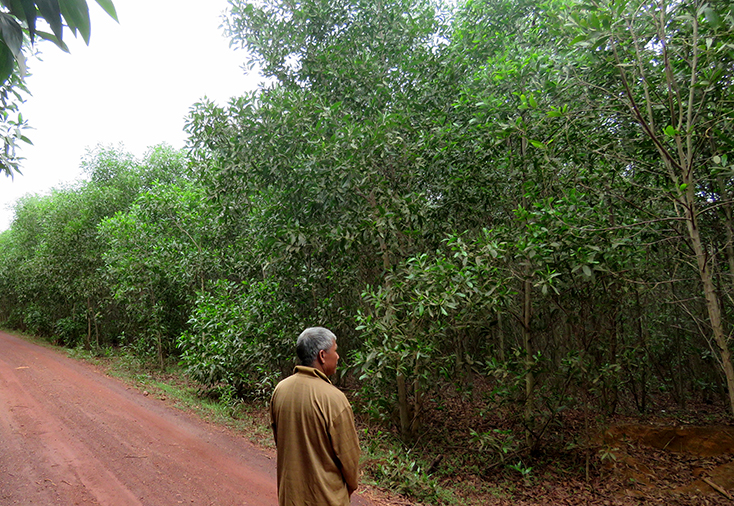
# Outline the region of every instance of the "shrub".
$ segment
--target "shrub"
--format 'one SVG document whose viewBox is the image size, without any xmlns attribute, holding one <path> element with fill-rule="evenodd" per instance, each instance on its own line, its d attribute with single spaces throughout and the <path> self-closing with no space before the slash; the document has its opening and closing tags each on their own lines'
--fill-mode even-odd
<svg viewBox="0 0 734 506">
<path fill-rule="evenodd" d="M 280 378 L 293 367 L 295 354 L 295 340 L 294 329 L 299 330 L 302 326 L 296 322 L 292 308 L 277 298 L 278 285 L 270 280 L 238 284 L 220 280 L 208 291 L 199 295 L 193 315 L 189 321 L 190 329 L 179 337 L 178 343 L 182 352 L 181 362 L 191 378 L 207 387 L 224 386 L 232 387 L 238 397 L 257 398 L 266 397 Z"/>
</svg>

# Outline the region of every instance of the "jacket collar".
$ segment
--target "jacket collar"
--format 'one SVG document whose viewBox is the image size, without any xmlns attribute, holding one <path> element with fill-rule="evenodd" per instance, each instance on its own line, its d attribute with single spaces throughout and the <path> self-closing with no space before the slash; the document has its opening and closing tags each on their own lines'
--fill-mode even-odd
<svg viewBox="0 0 734 506">
<path fill-rule="evenodd" d="M 293 372 L 295 373 L 303 374 L 320 378 L 327 382 L 331 384 L 330 380 L 324 373 L 317 369 L 312 367 L 302 366 L 296 366 Z"/>
</svg>

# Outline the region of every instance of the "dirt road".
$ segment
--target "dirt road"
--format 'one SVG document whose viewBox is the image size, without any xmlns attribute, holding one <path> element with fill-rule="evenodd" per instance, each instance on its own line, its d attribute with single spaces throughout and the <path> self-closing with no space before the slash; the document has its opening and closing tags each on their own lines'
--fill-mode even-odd
<svg viewBox="0 0 734 506">
<path fill-rule="evenodd" d="M 274 453 L 256 447 L 243 438 L 184 413 L 102 374 L 89 365 L 72 360 L 54 350 L 34 345 L 4 333 L 0 333 L 0 505 L 48 506 L 93 505 L 115 506 L 230 505 L 272 506 L 277 504 Z M 352 504 L 369 504 L 364 499 L 355 497 Z"/>
</svg>

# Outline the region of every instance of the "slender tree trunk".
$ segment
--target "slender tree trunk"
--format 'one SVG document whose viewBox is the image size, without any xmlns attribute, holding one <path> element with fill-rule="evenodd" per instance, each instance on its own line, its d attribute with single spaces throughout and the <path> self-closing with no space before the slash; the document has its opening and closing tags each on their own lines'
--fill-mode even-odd
<svg viewBox="0 0 734 506">
<path fill-rule="evenodd" d="M 533 396 L 535 385 L 535 379 L 532 371 L 533 361 L 532 338 L 531 330 L 532 308 L 532 284 L 530 278 L 531 273 L 530 258 L 526 258 L 523 286 L 523 309 L 522 314 L 523 318 L 522 333 L 523 348 L 526 356 L 525 361 L 526 370 L 525 375 L 525 397 L 524 416 L 527 429 L 526 434 L 526 443 L 529 447 L 533 445 L 531 430 L 533 419 Z M 523 187 L 527 177 L 528 170 L 526 158 L 528 140 L 524 135 L 520 140 L 520 152 L 522 161 L 523 179 Z M 524 192 L 521 199 L 523 208 L 528 209 L 528 204 Z"/>
<path fill-rule="evenodd" d="M 93 316 L 95 331 L 96 344 L 98 351 L 100 348 L 100 341 L 99 324 L 96 311 L 95 312 Z"/>
<path fill-rule="evenodd" d="M 647 336 L 648 330 L 644 321 L 644 313 L 640 296 L 640 292 L 639 288 L 636 292 L 638 333 L 641 348 L 644 354 L 647 355 Z M 647 379 L 646 375 L 647 371 L 647 367 L 640 367 L 640 388 L 638 409 L 641 413 L 645 413 L 646 409 L 646 385 Z"/>
<path fill-rule="evenodd" d="M 422 424 L 422 415 L 423 393 L 419 380 L 420 376 L 420 370 L 419 361 L 416 359 L 414 372 L 413 393 L 414 397 L 413 402 L 412 417 L 410 425 L 410 434 L 411 440 L 420 431 Z"/>
<path fill-rule="evenodd" d="M 719 297 L 715 286 L 711 260 L 708 256 L 701 239 L 697 222 L 694 189 L 694 185 L 690 185 L 686 192 L 686 221 L 692 248 L 696 257 L 699 273 L 703 287 L 705 300 L 713 335 L 713 339 L 718 348 L 720 356 L 720 362 L 725 376 L 731 411 L 734 415 L 734 369 L 727 336 L 724 330 Z"/>
<path fill-rule="evenodd" d="M 398 399 L 401 437 L 405 441 L 410 441 L 411 437 L 410 424 L 411 426 L 411 419 L 405 378 L 402 372 L 398 371 L 397 376 L 397 385 Z"/>
<path fill-rule="evenodd" d="M 532 302 L 531 295 L 532 285 L 529 279 L 525 279 L 524 284 L 523 292 L 524 297 L 523 310 L 523 326 L 522 331 L 523 345 L 526 356 L 525 361 L 526 366 L 525 379 L 525 414 L 524 414 L 526 426 L 530 429 L 533 419 L 533 394 L 535 385 L 534 376 L 532 369 L 533 363 L 532 336 L 530 331 Z M 530 447 L 532 443 L 529 429 L 526 434 L 526 442 Z"/>
<path fill-rule="evenodd" d="M 398 399 L 398 408 L 400 424 L 400 430 L 401 436 L 404 441 L 410 441 L 412 437 L 411 425 L 412 425 L 411 407 L 408 401 L 408 389 L 405 376 L 401 369 L 401 364 L 397 363 L 396 384 Z M 384 274 L 386 275 L 392 270 L 392 266 L 390 258 L 390 253 L 386 239 L 387 232 L 379 224 L 379 216 L 376 198 L 373 191 L 365 197 L 371 207 L 377 230 L 377 235 L 383 264 Z M 394 312 L 393 307 L 388 307 L 386 314 L 386 318 L 393 320 Z M 389 277 L 386 283 L 386 287 L 390 287 Z"/>
<path fill-rule="evenodd" d="M 85 349 L 89 352 L 91 349 L 91 344 L 92 322 L 92 315 L 93 315 L 92 311 L 91 302 L 89 298 L 87 298 L 87 320 L 88 326 L 86 338 L 85 343 Z"/>
<path fill-rule="evenodd" d="M 619 330 L 617 324 L 617 315 L 618 305 L 615 300 L 612 307 L 611 314 L 608 314 L 608 323 L 607 327 L 609 331 L 610 339 L 610 357 L 609 355 L 610 364 L 614 366 L 618 365 L 618 334 Z M 610 385 L 609 405 L 608 407 L 610 416 L 614 416 L 617 407 L 619 394 L 618 390 L 619 380 L 618 372 L 614 372 L 614 378 Z"/>
<path fill-rule="evenodd" d="M 498 347 L 498 351 L 500 362 L 504 363 L 505 359 L 505 336 L 503 326 L 503 322 L 502 313 L 500 310 L 497 314 L 497 327 Z"/>
<path fill-rule="evenodd" d="M 732 208 L 732 193 L 728 191 L 723 179 L 720 175 L 717 179 L 722 197 L 724 202 L 723 207 L 724 217 L 725 215 L 724 225 L 727 241 L 725 247 L 726 256 L 729 268 L 730 282 L 730 290 L 734 288 L 734 222 Z"/>
</svg>

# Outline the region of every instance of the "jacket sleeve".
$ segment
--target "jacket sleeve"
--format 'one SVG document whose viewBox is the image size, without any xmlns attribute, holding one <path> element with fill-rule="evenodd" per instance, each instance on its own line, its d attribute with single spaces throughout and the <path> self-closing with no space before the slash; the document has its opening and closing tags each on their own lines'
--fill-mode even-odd
<svg viewBox="0 0 734 506">
<path fill-rule="evenodd" d="M 274 440 L 277 448 L 277 427 L 275 413 L 274 405 L 275 397 L 275 390 L 271 396 L 269 410 L 270 411 L 271 427 L 273 434 Z"/>
<path fill-rule="evenodd" d="M 360 452 L 358 436 L 356 430 L 352 410 L 347 401 L 347 405 L 334 422 L 330 435 L 335 455 L 336 455 L 344 481 L 350 495 L 358 488 L 359 482 L 359 462 Z"/>
</svg>

